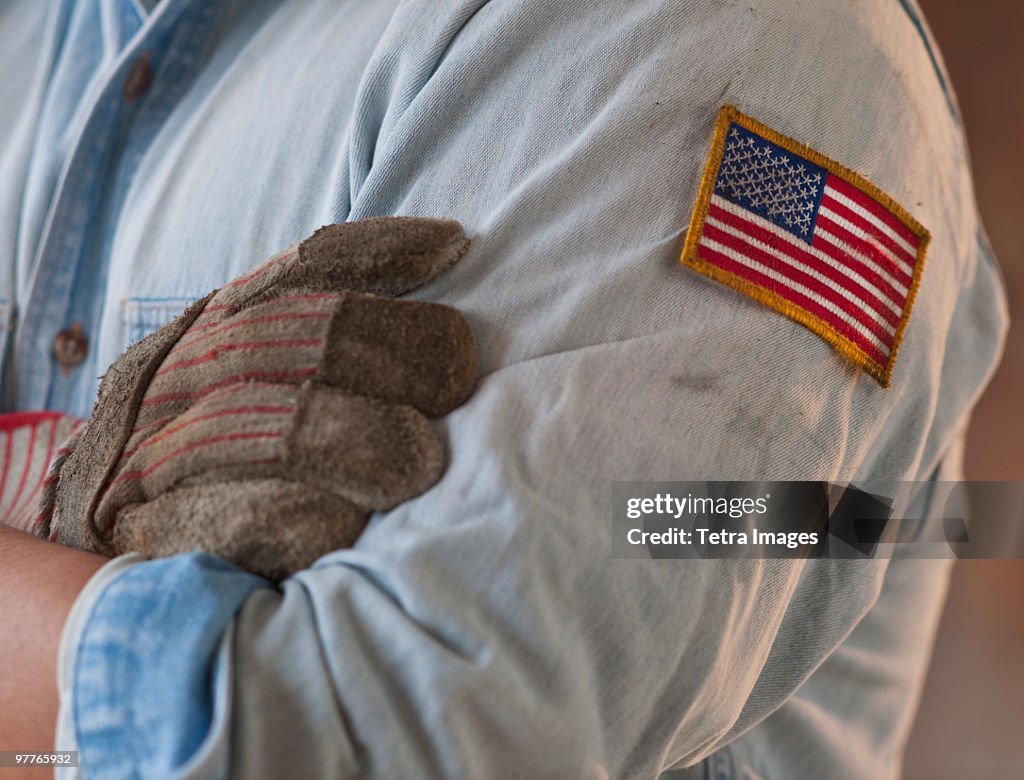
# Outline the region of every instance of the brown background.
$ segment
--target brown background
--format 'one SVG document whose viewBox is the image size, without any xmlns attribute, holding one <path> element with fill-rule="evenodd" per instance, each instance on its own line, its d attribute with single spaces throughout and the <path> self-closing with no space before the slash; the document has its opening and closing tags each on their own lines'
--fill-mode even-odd
<svg viewBox="0 0 1024 780">
<path fill-rule="evenodd" d="M 967 470 L 968 478 L 1024 480 L 1024 0 L 919 0 L 943 51 L 962 111 L 973 160 L 978 198 L 982 214 L 1006 278 L 1013 322 L 1002 367 L 976 410 L 968 441 Z M 917 723 L 908 748 L 905 764 L 905 780 L 1013 780 L 1024 777 L 1024 561 L 957 563 Z"/>
</svg>

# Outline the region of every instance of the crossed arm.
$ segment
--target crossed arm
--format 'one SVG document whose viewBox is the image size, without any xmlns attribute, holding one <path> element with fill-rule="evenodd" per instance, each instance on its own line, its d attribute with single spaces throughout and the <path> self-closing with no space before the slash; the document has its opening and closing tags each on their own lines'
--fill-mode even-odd
<svg viewBox="0 0 1024 780">
<path fill-rule="evenodd" d="M 58 705 L 56 678 L 57 654 L 62 628 L 75 599 L 90 577 L 106 562 L 105 558 L 47 542 L 0 524 L 0 671 L 0 750 L 52 750 Z M 24 769 L 11 770 L 21 780 L 33 777 Z M 52 768 L 40 768 L 40 777 L 52 776 Z M 6 775 L 0 768 L 0 779 Z"/>
</svg>

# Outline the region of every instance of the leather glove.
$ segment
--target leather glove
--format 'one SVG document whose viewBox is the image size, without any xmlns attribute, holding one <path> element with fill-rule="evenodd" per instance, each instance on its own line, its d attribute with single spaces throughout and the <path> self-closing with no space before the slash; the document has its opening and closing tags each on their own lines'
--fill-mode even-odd
<svg viewBox="0 0 1024 780">
<path fill-rule="evenodd" d="M 387 217 L 320 228 L 313 236 L 192 305 L 176 320 L 134 345 L 111 366 L 102 382 L 95 407 L 75 446 L 59 469 L 52 516 L 37 533 L 71 546 L 110 555 L 134 551 L 154 558 L 197 549 L 213 553 L 263 576 L 278 579 L 306 567 L 327 552 L 353 544 L 372 511 L 388 509 L 425 491 L 442 476 L 444 452 L 426 418 L 444 415 L 465 401 L 475 385 L 477 358 L 470 326 L 454 308 L 432 303 L 392 299 L 431 280 L 461 256 L 469 244 L 458 222 Z"/>
</svg>

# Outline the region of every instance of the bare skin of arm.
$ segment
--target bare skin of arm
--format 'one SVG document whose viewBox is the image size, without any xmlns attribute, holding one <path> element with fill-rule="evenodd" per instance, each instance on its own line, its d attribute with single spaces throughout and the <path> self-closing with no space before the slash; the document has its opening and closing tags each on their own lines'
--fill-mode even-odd
<svg viewBox="0 0 1024 780">
<path fill-rule="evenodd" d="M 56 672 L 58 647 L 64 623 L 77 596 L 90 578 L 108 559 L 44 541 L 0 524 L 0 678 L 0 750 L 50 751 L 55 749 L 54 742 L 58 705 Z M 25 780 L 52 776 L 52 768 L 0 770 L 0 779 L 9 777 Z"/>
</svg>

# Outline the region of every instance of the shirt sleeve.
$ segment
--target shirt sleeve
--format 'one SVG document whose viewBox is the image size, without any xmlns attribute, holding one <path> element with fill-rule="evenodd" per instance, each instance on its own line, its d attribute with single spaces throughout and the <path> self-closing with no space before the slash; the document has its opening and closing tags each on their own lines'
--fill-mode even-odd
<svg viewBox="0 0 1024 780">
<path fill-rule="evenodd" d="M 58 777 L 164 777 L 178 772 L 213 777 L 225 775 L 227 764 L 224 748 L 206 736 L 224 725 L 227 678 L 222 670 L 232 633 L 224 629 L 249 592 L 270 584 L 212 556 L 195 555 L 150 562 L 135 553 L 114 558 L 95 574 L 74 603 L 62 635 L 58 661 L 58 685 L 61 696 L 56 742 L 60 751 L 80 751 L 78 767 L 58 769 Z M 155 668 L 154 643 L 168 642 L 169 632 L 188 634 L 187 644 L 200 656 L 165 656 Z"/>
<path fill-rule="evenodd" d="M 886 577 L 886 561 L 615 561 L 611 556 L 611 483 L 615 480 L 816 479 L 928 479 L 960 431 L 999 353 L 1005 318 L 997 272 L 981 251 L 960 133 L 910 21 L 855 3 L 795 24 L 774 11 L 778 4 L 741 4 L 713 13 L 700 4 L 632 3 L 613 19 L 556 3 L 497 3 L 453 21 L 447 11 L 416 26 L 400 12 L 367 69 L 347 171 L 353 185 L 351 210 L 342 217 L 439 212 L 460 218 L 475 236 L 472 250 L 452 272 L 428 291 L 467 312 L 481 343 L 484 374 L 474 397 L 437 426 L 450 445 L 448 472 L 434 489 L 376 517 L 353 549 L 335 552 L 276 588 L 202 554 L 134 564 L 75 610 L 68 634 L 69 724 L 89 777 L 654 777 L 664 768 L 694 764 L 774 712 L 827 658 L 875 604 Z M 683 235 L 716 117 L 724 98 L 871 177 L 935 232 L 932 251 L 889 391 L 841 359 L 827 344 L 792 321 L 677 264 Z M 835 68 L 815 60 L 828 51 L 868 51 Z M 913 125 L 916 115 L 939 116 L 934 125 Z M 450 37 L 443 46 L 430 37 L 436 25 Z M 866 4 L 896 15 L 897 3 Z"/>
</svg>

